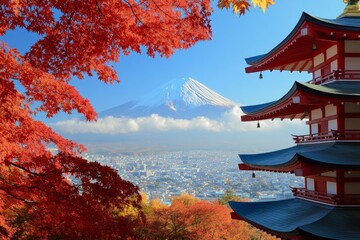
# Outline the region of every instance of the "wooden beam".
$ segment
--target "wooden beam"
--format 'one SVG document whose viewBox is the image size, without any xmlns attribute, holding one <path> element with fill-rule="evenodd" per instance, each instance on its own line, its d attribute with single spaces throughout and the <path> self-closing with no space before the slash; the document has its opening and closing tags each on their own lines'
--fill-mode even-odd
<svg viewBox="0 0 360 240">
<path fill-rule="evenodd" d="M 300 62 L 296 62 L 292 67 L 290 70 L 290 72 L 292 72 L 297 68 L 301 61 Z"/>
<path fill-rule="evenodd" d="M 245 220 L 239 216 L 239 215 L 234 212 L 231 212 L 230 214 L 232 219 L 237 220 Z"/>
<path fill-rule="evenodd" d="M 313 61 L 309 59 L 307 60 L 305 60 L 304 64 L 300 67 L 298 71 L 301 72 L 306 68 L 304 67 L 308 67 L 306 66 L 311 62 Z"/>
</svg>

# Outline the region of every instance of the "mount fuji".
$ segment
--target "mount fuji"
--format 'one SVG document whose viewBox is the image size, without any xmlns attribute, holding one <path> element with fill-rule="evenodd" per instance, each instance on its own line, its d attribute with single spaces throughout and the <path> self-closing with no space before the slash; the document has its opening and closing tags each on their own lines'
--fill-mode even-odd
<svg viewBox="0 0 360 240">
<path fill-rule="evenodd" d="M 99 117 L 113 116 L 114 117 L 127 117 L 131 118 L 144 117 L 154 114 L 164 117 L 169 117 L 177 119 L 191 119 L 195 117 L 203 116 L 208 118 L 215 119 L 219 118 L 223 113 L 232 108 L 239 105 L 210 89 L 203 84 L 191 78 L 173 80 L 165 84 L 150 92 L 139 100 L 127 102 L 99 113 Z"/>
</svg>

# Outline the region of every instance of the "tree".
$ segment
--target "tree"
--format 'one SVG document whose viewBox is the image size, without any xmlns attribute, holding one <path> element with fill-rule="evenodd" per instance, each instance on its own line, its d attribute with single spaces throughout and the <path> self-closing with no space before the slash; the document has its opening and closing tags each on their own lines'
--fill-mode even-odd
<svg viewBox="0 0 360 240">
<path fill-rule="evenodd" d="M 147 206 L 148 210 L 146 214 L 147 223 L 138 227 L 136 238 L 140 240 L 144 239 L 149 240 L 154 239 L 166 239 L 170 240 L 183 239 L 193 240 L 224 239 L 230 240 L 235 239 L 239 240 L 258 239 L 261 233 L 262 239 L 277 239 L 263 232 L 259 231 L 243 221 L 232 220 L 230 214 L 231 211 L 229 207 L 219 204 L 219 202 L 212 202 L 201 200 L 187 194 L 172 198 L 171 206 L 160 204 L 158 200 L 153 201 Z"/>
<path fill-rule="evenodd" d="M 231 201 L 240 201 L 245 202 L 249 201 L 248 199 L 239 197 L 235 195 L 233 190 L 231 189 L 227 189 L 222 197 L 218 198 L 218 203 L 225 206 L 225 205 L 228 206 L 228 202 Z"/>
<path fill-rule="evenodd" d="M 6 170 L 1 172 L 3 181 L 1 198 L 4 204 L 1 210 L 1 216 L 6 219 L 6 225 L 1 226 L 7 230 L 2 233 L 16 239 L 35 238 L 77 239 L 82 238 L 97 239 L 101 237 L 108 239 L 131 236 L 131 228 L 142 220 L 140 215 L 137 219 L 131 219 L 113 214 L 114 209 L 125 209 L 129 206 L 138 209 L 140 199 L 137 188 L 132 183 L 122 180 L 114 170 L 94 162 L 88 162 L 82 158 L 62 154 L 50 158 L 44 157 L 39 157 L 31 162 L 10 163 Z M 71 176 L 72 181 L 68 180 Z"/>
<path fill-rule="evenodd" d="M 43 123 L 33 119 L 37 112 L 45 112 L 47 117 L 52 117 L 60 111 L 70 113 L 75 110 L 84 115 L 87 120 L 96 120 L 96 114 L 88 100 L 83 98 L 68 82 L 75 77 L 81 79 L 86 75 L 96 75 L 102 81 L 110 83 L 119 82 L 116 72 L 110 64 L 118 61 L 121 54 L 126 55 L 133 51 L 139 53 L 143 51 L 153 57 L 157 55 L 168 57 L 177 49 L 187 49 L 198 41 L 211 39 L 210 16 L 212 12 L 209 0 L 139 0 L 93 0 L 89 1 L 73 0 L 40 0 L 34 1 L 10 0 L 1 2 L 0 27 L 0 37 L 20 28 L 38 35 L 38 39 L 25 53 L 21 53 L 0 40 L 0 197 L 0 236 L 22 238 L 47 238 L 51 237 L 64 238 L 95 238 L 100 235 L 110 239 L 122 229 L 124 237 L 125 232 L 131 228 L 125 217 L 113 214 L 113 210 L 119 211 L 129 205 L 139 209 L 140 195 L 136 186 L 120 178 L 113 169 L 94 163 L 90 163 L 79 157 L 84 147 L 60 136 Z M 59 151 L 58 155 L 52 154 L 47 148 L 54 144 Z M 228 3 L 235 4 L 236 0 Z"/>
<path fill-rule="evenodd" d="M 221 9 L 225 8 L 226 9 L 232 8 L 234 13 L 236 14 L 243 15 L 249 8 L 251 4 L 251 3 L 255 6 L 253 7 L 260 7 L 264 12 L 268 7 L 269 5 L 273 5 L 275 1 L 273 0 L 251 0 L 251 2 L 248 0 L 218 0 L 218 7 Z"/>
</svg>

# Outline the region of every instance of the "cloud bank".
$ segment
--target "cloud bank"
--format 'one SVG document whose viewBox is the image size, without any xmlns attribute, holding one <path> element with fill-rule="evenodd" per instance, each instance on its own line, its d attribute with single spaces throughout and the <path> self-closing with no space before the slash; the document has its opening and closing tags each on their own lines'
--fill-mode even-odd
<svg viewBox="0 0 360 240">
<path fill-rule="evenodd" d="M 131 118 L 121 117 L 117 118 L 112 116 L 100 118 L 95 122 L 88 122 L 77 119 L 65 120 L 50 124 L 55 130 L 66 133 L 75 134 L 100 134 L 111 135 L 152 132 L 190 131 L 219 132 L 247 132 L 257 130 L 255 122 L 241 122 L 240 118 L 242 114 L 240 107 L 235 107 L 221 115 L 219 119 L 215 120 L 204 117 L 197 117 L 190 120 L 184 119 L 177 119 L 164 117 L 154 114 L 148 117 Z M 261 131 L 269 131 L 290 125 L 303 125 L 303 122 L 299 121 L 286 121 L 282 122 L 278 120 L 267 120 L 265 121 L 261 121 Z"/>
</svg>

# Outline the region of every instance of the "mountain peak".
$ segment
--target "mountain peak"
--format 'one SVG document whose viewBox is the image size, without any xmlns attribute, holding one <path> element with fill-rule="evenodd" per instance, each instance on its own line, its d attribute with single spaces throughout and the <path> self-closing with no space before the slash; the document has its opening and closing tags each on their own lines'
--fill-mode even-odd
<svg viewBox="0 0 360 240">
<path fill-rule="evenodd" d="M 121 116 L 132 117 L 142 117 L 149 116 L 152 114 L 157 114 L 164 117 L 182 118 L 187 119 L 199 116 L 204 116 L 212 118 L 217 118 L 225 111 L 237 105 L 236 103 L 224 97 L 192 78 L 184 78 L 180 79 L 175 79 L 170 81 L 148 93 L 138 101 L 129 102 L 99 113 L 99 116 L 113 116 L 117 117 Z"/>
<path fill-rule="evenodd" d="M 170 81 L 156 89 L 152 91 L 141 99 L 136 106 L 156 106 L 165 105 L 175 109 L 178 107 L 184 107 L 188 108 L 201 106 L 204 105 L 210 105 L 226 107 L 230 107 L 236 105 L 235 103 L 230 100 L 223 97 L 219 94 L 192 78 L 184 78 L 180 79 L 175 79 Z"/>
</svg>

